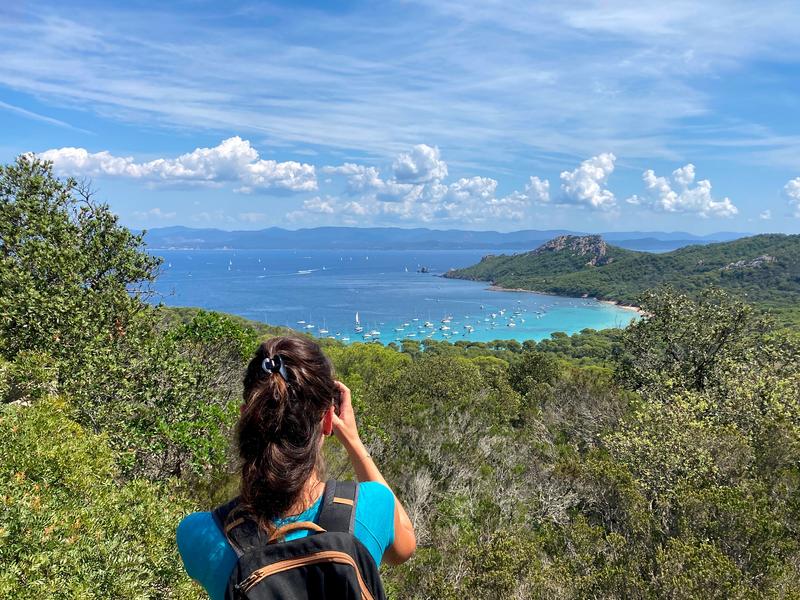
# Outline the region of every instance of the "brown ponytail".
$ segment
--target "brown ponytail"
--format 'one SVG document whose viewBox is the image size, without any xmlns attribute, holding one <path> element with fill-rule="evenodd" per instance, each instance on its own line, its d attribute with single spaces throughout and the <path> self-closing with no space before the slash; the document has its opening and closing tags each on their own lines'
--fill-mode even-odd
<svg viewBox="0 0 800 600">
<path fill-rule="evenodd" d="M 318 345 L 309 339 L 298 337 L 275 337 L 261 344 L 249 364 L 244 379 L 244 407 L 238 425 L 238 443 L 241 460 L 241 501 L 263 527 L 268 528 L 273 519 L 282 515 L 297 502 L 306 483 L 316 467 L 321 478 L 323 477 L 322 447 L 320 443 L 322 418 L 338 392 L 334 382 L 333 367 Z M 280 373 L 263 369 L 264 359 L 278 357 L 282 358 L 287 380 Z"/>
</svg>

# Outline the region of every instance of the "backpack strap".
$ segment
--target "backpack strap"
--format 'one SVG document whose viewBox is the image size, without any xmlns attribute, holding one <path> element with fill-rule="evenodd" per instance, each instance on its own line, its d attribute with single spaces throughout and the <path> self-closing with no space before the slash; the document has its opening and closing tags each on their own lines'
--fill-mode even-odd
<svg viewBox="0 0 800 600">
<path fill-rule="evenodd" d="M 250 549 L 262 543 L 262 534 L 256 522 L 249 518 L 241 504 L 238 496 L 227 503 L 216 507 L 212 512 L 212 516 L 216 524 L 228 541 L 239 558 Z"/>
<path fill-rule="evenodd" d="M 355 512 L 358 493 L 358 486 L 357 482 L 329 480 L 326 484 L 318 524 L 327 531 L 354 533 Z"/>
</svg>

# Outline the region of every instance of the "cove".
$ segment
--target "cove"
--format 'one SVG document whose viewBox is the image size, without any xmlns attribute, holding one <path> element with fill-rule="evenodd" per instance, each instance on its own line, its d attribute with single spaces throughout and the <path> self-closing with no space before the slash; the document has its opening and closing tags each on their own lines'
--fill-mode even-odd
<svg viewBox="0 0 800 600">
<path fill-rule="evenodd" d="M 162 271 L 154 286 L 156 294 L 152 301 L 174 306 L 191 306 L 234 314 L 273 325 L 283 325 L 317 335 L 334 337 L 348 343 L 373 340 L 387 343 L 403 339 L 470 340 L 487 342 L 495 339 L 542 340 L 559 331 L 571 334 L 586 328 L 624 327 L 638 316 L 632 310 L 586 298 L 570 298 L 519 291 L 497 291 L 480 282 L 445 279 L 439 276 L 448 270 L 476 263 L 488 250 L 194 250 L 150 249 L 153 254 L 163 257 Z"/>
</svg>

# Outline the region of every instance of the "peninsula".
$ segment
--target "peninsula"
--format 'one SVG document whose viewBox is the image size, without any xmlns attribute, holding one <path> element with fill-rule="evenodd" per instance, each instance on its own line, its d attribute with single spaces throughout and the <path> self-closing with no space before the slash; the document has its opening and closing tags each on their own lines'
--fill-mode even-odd
<svg viewBox="0 0 800 600">
<path fill-rule="evenodd" d="M 800 318 L 800 235 L 769 234 L 752 236 L 726 242 L 706 245 L 693 245 L 662 254 L 634 251 L 609 244 L 599 235 L 576 236 L 570 235 L 558 236 L 528 252 L 506 255 L 486 255 L 477 265 L 449 271 L 444 277 L 484 281 L 503 289 L 520 289 L 566 296 L 592 297 L 625 305 L 635 305 L 637 298 L 648 289 L 669 286 L 693 296 L 707 286 L 716 286 L 762 307 L 770 309 L 792 322 Z"/>
</svg>

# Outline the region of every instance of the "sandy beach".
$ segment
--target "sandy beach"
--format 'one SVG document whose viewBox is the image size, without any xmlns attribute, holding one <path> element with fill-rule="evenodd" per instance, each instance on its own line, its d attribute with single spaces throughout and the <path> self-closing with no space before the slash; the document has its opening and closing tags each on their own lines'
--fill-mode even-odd
<svg viewBox="0 0 800 600">
<path fill-rule="evenodd" d="M 627 310 L 635 312 L 641 316 L 647 314 L 639 307 L 618 302 L 620 301 L 608 300 L 603 300 L 588 296 L 568 296 L 557 294 L 550 292 L 518 288 L 507 288 L 495 285 L 491 285 L 486 288 L 492 291 L 511 292 L 519 292 L 534 293 L 544 295 L 566 298 L 591 299 L 595 300 L 598 302 L 615 306 Z"/>
</svg>

